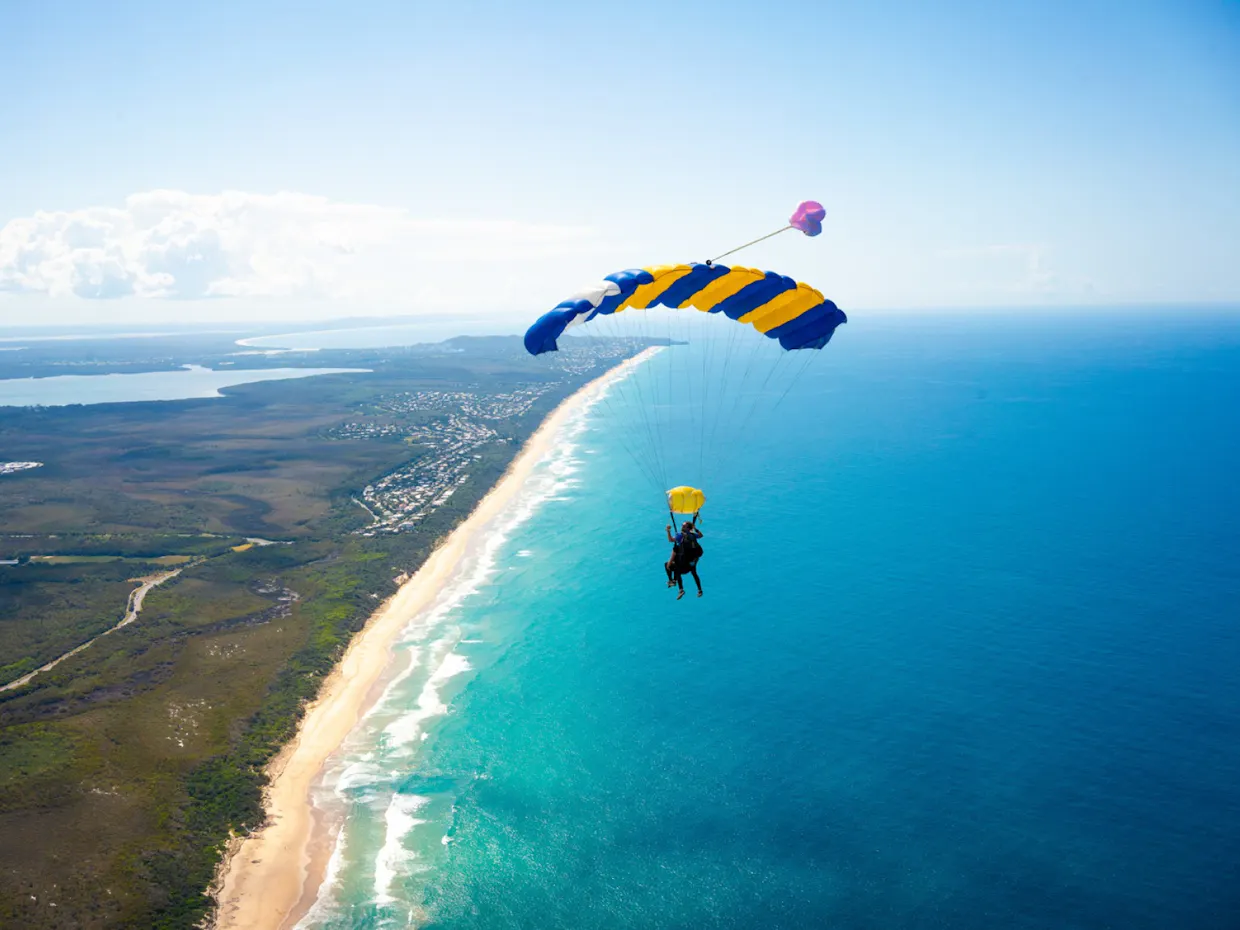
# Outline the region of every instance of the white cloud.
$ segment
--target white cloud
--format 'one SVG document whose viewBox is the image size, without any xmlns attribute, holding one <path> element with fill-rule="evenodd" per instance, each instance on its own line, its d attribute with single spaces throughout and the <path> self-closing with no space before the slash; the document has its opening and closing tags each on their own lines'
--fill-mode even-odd
<svg viewBox="0 0 1240 930">
<path fill-rule="evenodd" d="M 1026 297 L 1030 298 L 1047 297 L 1058 293 L 1065 283 L 1059 275 L 1048 266 L 1048 247 L 1040 244 L 1009 243 L 943 250 L 940 254 L 945 258 L 966 262 L 970 272 L 969 280 L 973 289 L 1015 298 Z"/>
<path fill-rule="evenodd" d="M 554 258 L 598 249 L 597 239 L 589 228 L 529 224 L 503 220 L 466 221 L 417 219 L 403 210 L 371 205 L 334 202 L 322 197 L 296 193 L 260 194 L 232 191 L 210 196 L 160 189 L 129 196 L 122 207 L 95 207 L 63 212 L 44 212 L 11 220 L 0 229 L 0 292 L 36 293 L 58 298 L 385 298 L 440 289 L 461 278 L 459 268 L 444 270 L 441 266 L 483 260 L 493 263 Z M 436 280 L 414 282 L 414 269 L 426 269 L 429 263 L 441 268 Z"/>
<path fill-rule="evenodd" d="M 968 303 L 977 298 L 993 300 L 1000 304 L 1091 299 L 1096 297 L 1096 286 L 1090 279 L 1078 274 L 1064 273 L 1052 267 L 1053 249 L 1040 243 L 999 243 L 990 245 L 940 250 L 940 257 L 952 260 L 952 273 L 958 282 L 956 300 Z"/>
</svg>

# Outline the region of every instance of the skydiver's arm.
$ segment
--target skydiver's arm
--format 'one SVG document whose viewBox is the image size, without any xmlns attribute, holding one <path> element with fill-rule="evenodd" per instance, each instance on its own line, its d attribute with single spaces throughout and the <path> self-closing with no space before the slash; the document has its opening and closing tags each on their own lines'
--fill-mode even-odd
<svg viewBox="0 0 1240 930">
<path fill-rule="evenodd" d="M 675 541 L 671 533 L 671 526 L 669 525 L 665 527 L 668 541 L 672 543 Z"/>
</svg>

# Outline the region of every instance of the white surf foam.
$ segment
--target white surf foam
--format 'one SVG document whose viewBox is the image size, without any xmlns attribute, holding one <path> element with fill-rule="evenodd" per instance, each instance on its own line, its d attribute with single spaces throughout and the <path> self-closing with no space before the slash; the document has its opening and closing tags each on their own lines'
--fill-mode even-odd
<svg viewBox="0 0 1240 930">
<path fill-rule="evenodd" d="M 415 827 L 426 822 L 415 815 L 430 799 L 417 795 L 406 795 L 397 793 L 393 795 L 384 816 L 385 829 L 384 843 L 375 860 L 374 889 L 376 902 L 381 904 L 390 903 L 395 899 L 391 896 L 392 885 L 397 876 L 408 873 L 408 864 L 417 854 L 405 848 L 404 840 Z"/>
<path fill-rule="evenodd" d="M 324 923 L 333 916 L 336 909 L 335 900 L 340 887 L 340 871 L 343 863 L 346 846 L 346 834 L 343 823 L 336 834 L 324 878 L 315 901 L 300 921 L 295 925 L 294 930 L 304 930 Z"/>
<path fill-rule="evenodd" d="M 335 791 L 337 795 L 343 797 L 351 792 L 355 794 L 360 790 L 372 789 L 381 784 L 386 783 L 386 779 L 383 768 L 368 759 L 349 763 L 339 775 L 335 782 Z"/>
<path fill-rule="evenodd" d="M 446 713 L 448 709 L 441 696 L 440 687 L 453 677 L 468 671 L 472 668 L 467 658 L 456 653 L 448 653 L 423 686 L 416 705 L 412 710 L 403 714 L 385 728 L 383 733 L 385 749 L 394 749 L 409 746 L 418 740 L 423 731 L 424 725 L 428 720 Z"/>
</svg>

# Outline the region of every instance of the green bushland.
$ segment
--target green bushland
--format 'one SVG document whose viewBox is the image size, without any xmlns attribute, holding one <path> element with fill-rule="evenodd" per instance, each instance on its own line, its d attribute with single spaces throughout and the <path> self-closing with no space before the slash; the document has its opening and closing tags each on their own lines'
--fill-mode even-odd
<svg viewBox="0 0 1240 930">
<path fill-rule="evenodd" d="M 134 563 L 112 563 L 62 564 L 28 563 L 15 566 L 0 566 L 0 685 L 14 680 L 116 624 L 124 616 L 130 592 L 137 586 L 128 579 L 142 571 Z"/>
<path fill-rule="evenodd" d="M 50 536 L 12 535 L 0 533 L 0 557 L 21 559 L 42 556 L 121 557 L 129 559 L 155 559 L 169 555 L 211 556 L 220 554 L 241 541 L 234 535 L 206 535 L 199 533 L 172 534 L 171 533 L 110 533 L 98 534 L 64 533 Z"/>
<path fill-rule="evenodd" d="M 0 658 L 40 655 L 88 637 L 104 619 L 119 619 L 135 576 L 167 569 L 152 560 L 172 554 L 194 557 L 177 578 L 149 592 L 140 618 L 0 699 L 0 927 L 192 928 L 210 912 L 207 889 L 229 837 L 261 825 L 265 765 L 294 733 L 305 707 L 379 602 L 395 591 L 395 576 L 415 569 L 493 485 L 523 441 L 555 404 L 598 370 L 568 377 L 526 357 L 515 340 L 462 342 L 450 353 L 332 353 L 314 365 L 372 368 L 374 373 L 240 386 L 222 400 L 18 411 L 0 423 L 0 443 L 12 457 L 46 462 L 38 477 L 0 483 L 0 557 L 61 556 L 112 557 L 116 560 L 0 566 L 0 598 L 8 597 L 12 617 L 0 606 Z M 470 480 L 411 533 L 366 537 L 352 533 L 370 521 L 353 500 L 366 484 L 425 453 L 400 441 L 332 438 L 339 424 L 365 422 L 384 396 L 417 390 L 503 392 L 541 380 L 555 383 L 524 417 L 487 423 L 500 434 L 470 467 Z M 288 542 L 233 551 L 246 535 Z M 400 422 L 424 422 L 446 412 L 432 409 Z"/>
</svg>

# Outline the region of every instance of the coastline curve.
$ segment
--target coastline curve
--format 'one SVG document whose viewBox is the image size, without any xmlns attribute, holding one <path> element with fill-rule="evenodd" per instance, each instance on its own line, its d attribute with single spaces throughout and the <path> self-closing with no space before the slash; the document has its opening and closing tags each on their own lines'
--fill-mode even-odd
<svg viewBox="0 0 1240 930">
<path fill-rule="evenodd" d="M 420 614 L 432 607 L 445 585 L 449 584 L 474 542 L 511 507 L 534 470 L 547 459 L 564 427 L 603 397 L 607 390 L 660 350 L 651 346 L 599 376 L 562 401 L 532 434 L 505 473 L 468 516 L 434 550 L 423 565 L 369 619 L 325 681 L 318 698 L 309 705 L 295 735 L 268 766 L 270 780 L 265 799 L 267 823 L 252 834 L 232 840 L 211 889 L 217 903 L 212 924 L 217 930 L 283 930 L 294 926 L 314 907 L 327 874 L 336 825 L 313 802 L 313 787 L 327 763 L 380 697 L 385 672 L 389 669 L 397 639 Z"/>
</svg>

